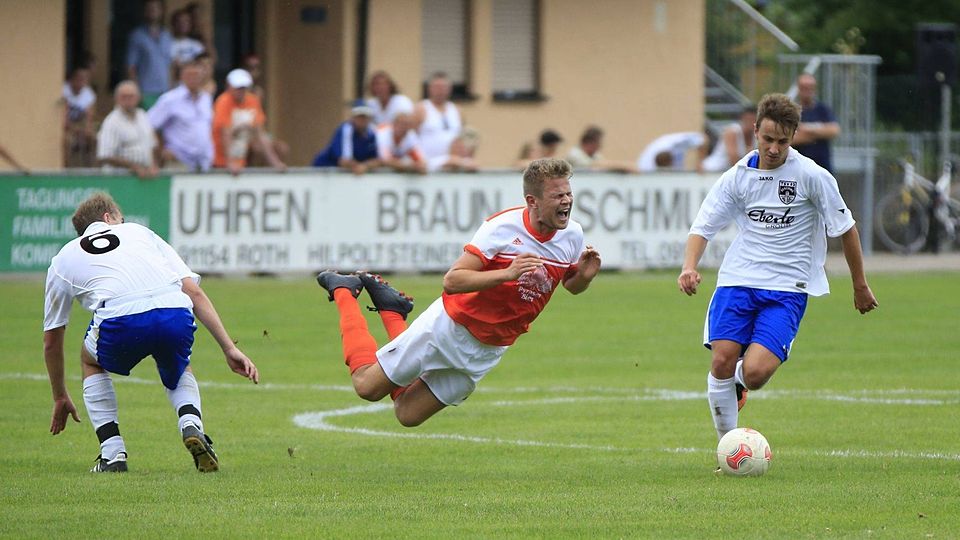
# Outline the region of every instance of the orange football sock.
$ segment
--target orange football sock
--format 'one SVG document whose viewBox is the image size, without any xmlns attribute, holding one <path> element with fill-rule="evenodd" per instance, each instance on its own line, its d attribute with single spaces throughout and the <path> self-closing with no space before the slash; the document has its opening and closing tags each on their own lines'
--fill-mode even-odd
<svg viewBox="0 0 960 540">
<path fill-rule="evenodd" d="M 407 327 L 406 322 L 399 313 L 391 311 L 381 311 L 379 312 L 382 322 L 391 341 L 402 333 Z"/>
<path fill-rule="evenodd" d="M 375 363 L 377 346 L 376 342 L 370 334 L 364 317 L 360 310 L 359 304 L 347 288 L 339 288 L 334 290 L 334 299 L 340 315 L 340 325 L 344 357 L 351 374 L 363 366 Z"/>
</svg>

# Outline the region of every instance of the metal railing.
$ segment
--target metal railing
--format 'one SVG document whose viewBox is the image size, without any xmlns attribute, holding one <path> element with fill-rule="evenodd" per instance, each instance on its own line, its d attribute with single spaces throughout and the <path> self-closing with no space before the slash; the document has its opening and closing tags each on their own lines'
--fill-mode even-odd
<svg viewBox="0 0 960 540">
<path fill-rule="evenodd" d="M 743 0 L 706 0 L 706 65 L 751 101 L 756 101 L 762 94 L 774 91 L 782 91 L 782 87 L 777 86 L 778 55 L 799 50 L 797 43 Z"/>
</svg>

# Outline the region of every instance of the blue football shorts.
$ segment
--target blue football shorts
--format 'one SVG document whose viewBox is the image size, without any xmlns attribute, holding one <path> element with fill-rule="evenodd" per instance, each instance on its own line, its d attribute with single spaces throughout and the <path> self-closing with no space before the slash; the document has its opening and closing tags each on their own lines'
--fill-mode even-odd
<svg viewBox="0 0 960 540">
<path fill-rule="evenodd" d="M 101 367 L 109 372 L 126 376 L 144 357 L 153 356 L 163 385 L 171 390 L 176 388 L 183 373 L 189 364 L 196 326 L 193 314 L 188 308 L 158 308 L 146 312 L 105 319 L 100 324 L 98 329 L 91 323 L 86 341 L 89 350 L 92 342 L 96 349 L 90 351 Z"/>
<path fill-rule="evenodd" d="M 783 362 L 787 360 L 807 304 L 808 297 L 806 293 L 779 291 L 734 286 L 717 288 L 711 300 L 707 315 L 704 331 L 704 344 L 709 350 L 711 341 L 722 340 L 734 341 L 741 344 L 744 352 L 750 343 L 758 343 L 772 352 Z"/>
</svg>

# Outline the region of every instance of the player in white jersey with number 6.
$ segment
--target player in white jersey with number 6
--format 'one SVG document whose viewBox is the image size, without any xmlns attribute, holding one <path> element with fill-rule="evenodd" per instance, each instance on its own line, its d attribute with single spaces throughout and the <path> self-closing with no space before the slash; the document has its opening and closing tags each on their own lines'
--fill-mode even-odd
<svg viewBox="0 0 960 540">
<path fill-rule="evenodd" d="M 688 295 L 695 294 L 702 278 L 696 268 L 710 239 L 732 221 L 739 229 L 720 266 L 717 287 L 707 312 L 703 344 L 712 351 L 711 369 L 707 379 L 708 399 L 718 437 L 737 427 L 738 413 L 746 398 L 747 391 L 761 388 L 788 357 L 809 297 L 830 292 L 825 272 L 826 234 L 840 238 L 853 283 L 854 307 L 863 315 L 879 305 L 865 278 L 860 240 L 853 218 L 839 192 L 837 181 L 830 173 L 790 147 L 800 119 L 800 106 L 781 93 L 764 96 L 758 106 L 755 134 L 759 149 L 750 152 L 719 178 L 707 195 L 691 228 L 678 281 L 680 290 Z"/>
<path fill-rule="evenodd" d="M 79 237 L 66 244 L 51 262 L 46 281 L 44 327 L 44 355 L 54 399 L 50 432 L 55 435 L 65 429 L 68 415 L 80 422 L 64 380 L 64 336 L 74 298 L 94 314 L 81 348 L 84 402 L 102 449 L 91 472 L 123 472 L 127 470 L 127 450 L 119 429 L 117 398 L 109 373 L 125 375 L 145 357 L 153 355 L 162 382 L 176 413 L 184 445 L 192 454 L 196 468 L 204 473 L 219 470 L 218 459 L 202 425 L 198 384 L 189 367 L 196 316 L 213 335 L 233 372 L 258 383 L 258 369 L 233 343 L 210 300 L 198 285 L 199 276 L 190 270 L 172 247 L 145 226 L 125 222 L 121 210 L 109 195 L 98 192 L 80 204 L 72 219 Z"/>
<path fill-rule="evenodd" d="M 526 205 L 501 211 L 485 221 L 443 278 L 443 296 L 437 299 L 407 328 L 404 320 L 413 307 L 411 300 L 375 275 L 362 272 L 346 275 L 326 270 L 316 278 L 338 307 L 344 355 L 357 395 L 374 402 L 390 394 L 398 422 L 407 427 L 417 426 L 448 405 L 458 405 L 471 394 L 482 377 L 497 364 L 510 345 L 527 330 L 560 285 L 575 295 L 585 291 L 601 268 L 599 252 L 584 244 L 582 227 L 571 219 L 573 196 L 570 186 L 571 166 L 560 159 L 543 159 L 532 162 L 523 173 L 523 188 Z M 378 350 L 356 299 L 365 287 L 392 341 Z"/>
</svg>

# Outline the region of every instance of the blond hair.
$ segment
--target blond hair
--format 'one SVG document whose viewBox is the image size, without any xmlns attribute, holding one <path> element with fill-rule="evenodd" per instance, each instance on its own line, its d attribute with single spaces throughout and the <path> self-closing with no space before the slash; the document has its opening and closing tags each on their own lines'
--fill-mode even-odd
<svg viewBox="0 0 960 540">
<path fill-rule="evenodd" d="M 543 189 L 545 181 L 557 178 L 569 178 L 573 172 L 571 166 L 566 160 L 555 158 L 545 158 L 532 161 L 526 168 L 523 173 L 523 181 L 524 195 L 532 195 L 540 198 L 543 194 Z"/>
<path fill-rule="evenodd" d="M 800 122 L 802 107 L 790 99 L 787 95 L 778 93 L 765 94 L 758 103 L 757 112 L 756 127 L 758 130 L 764 118 L 768 118 L 778 125 L 784 128 L 790 133 L 795 132 Z"/>
<path fill-rule="evenodd" d="M 96 192 L 86 199 L 79 205 L 72 218 L 73 225 L 78 235 L 82 235 L 89 225 L 97 221 L 101 221 L 105 212 L 117 216 L 120 212 L 120 208 L 110 195 L 105 192 Z"/>
</svg>

